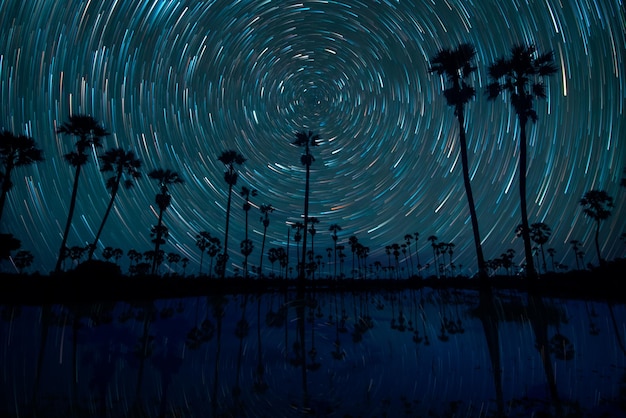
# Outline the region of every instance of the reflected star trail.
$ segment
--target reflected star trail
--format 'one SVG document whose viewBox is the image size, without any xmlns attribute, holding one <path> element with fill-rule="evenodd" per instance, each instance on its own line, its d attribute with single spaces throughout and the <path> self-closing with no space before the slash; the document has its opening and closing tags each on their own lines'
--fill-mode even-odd
<svg viewBox="0 0 626 418">
<path fill-rule="evenodd" d="M 256 1 L 7 1 L 0 6 L 0 96 L 3 109 L 0 128 L 31 136 L 44 151 L 45 161 L 16 171 L 0 228 L 15 235 L 36 256 L 31 270 L 52 271 L 67 215 L 74 171 L 61 157 L 73 148 L 74 140 L 54 133 L 70 114 L 90 114 L 113 134 L 104 140 L 103 151 L 115 146 L 134 151 L 143 162 L 143 176 L 132 190 L 121 190 L 100 240 L 100 250 L 106 246 L 143 251 L 151 249 L 150 229 L 157 221 L 153 202 L 158 187 L 145 175 L 154 168 L 168 168 L 179 173 L 186 183 L 172 187 L 172 204 L 163 219 L 171 234 L 163 249 L 190 258 L 189 274 L 197 270 L 200 255 L 194 243 L 197 232 L 206 231 L 223 239 L 227 190 L 218 156 L 225 149 L 235 149 L 248 159 L 241 167 L 233 201 L 229 246 L 232 265 L 241 266 L 239 243 L 245 235 L 240 187 L 256 188 L 249 230 L 256 247 L 249 260 L 257 266 L 263 230 L 258 206 L 269 203 L 277 209 L 271 214 L 266 248 L 287 244 L 287 222 L 298 220 L 303 211 L 304 169 L 300 162 L 301 149 L 291 145 L 296 130 L 312 130 L 322 137 L 311 170 L 310 215 L 320 218 L 315 242 L 320 253 L 333 244 L 327 227 L 340 224 L 339 243 L 346 243 L 351 234 L 370 249 L 368 260 L 386 262 L 385 247 L 417 231 L 424 264 L 432 258 L 428 235 L 455 244 L 454 260 L 467 275 L 477 270 L 470 221 L 462 180 L 456 119 L 442 94 L 442 78 L 429 73 L 429 59 L 439 51 L 467 41 L 475 46 L 477 71 L 471 81 L 478 95 L 466 108 L 470 171 L 486 259 L 493 259 L 513 247 L 517 265 L 523 261 L 522 241 L 514 236 L 520 220 L 517 175 L 519 125 L 506 96 L 486 101 L 487 67 L 517 43 L 535 44 L 539 52 L 553 51 L 558 72 L 547 80 L 547 99 L 536 103 L 538 123 L 528 125 L 529 162 L 528 185 L 529 222 L 546 222 L 553 232 L 547 245 L 557 250 L 555 260 L 572 267 L 575 263 L 569 240 L 581 240 L 586 262 L 596 262 L 593 247 L 594 225 L 584 216 L 578 202 L 586 190 L 605 189 L 615 200 L 615 209 L 600 231 L 602 251 L 607 260 L 624 255 L 626 244 L 618 238 L 626 229 L 624 192 L 619 186 L 626 164 L 624 3 L 620 0 L 512 1 Z M 83 171 L 68 246 L 91 243 L 110 197 L 94 151 Z"/>
</svg>

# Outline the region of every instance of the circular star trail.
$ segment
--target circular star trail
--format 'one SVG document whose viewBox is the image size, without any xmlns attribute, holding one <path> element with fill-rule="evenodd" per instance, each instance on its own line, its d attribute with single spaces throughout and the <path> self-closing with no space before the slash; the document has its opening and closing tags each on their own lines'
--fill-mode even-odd
<svg viewBox="0 0 626 418">
<path fill-rule="evenodd" d="M 74 140 L 54 132 L 72 114 L 90 114 L 111 132 L 101 150 L 118 147 L 134 151 L 142 161 L 144 175 L 131 190 L 121 190 L 98 245 L 143 251 L 151 249 L 150 227 L 158 221 L 154 202 L 157 186 L 144 174 L 157 167 L 179 172 L 186 183 L 172 186 L 172 203 L 163 220 L 171 233 L 163 249 L 190 258 L 189 274 L 197 271 L 199 258 L 194 236 L 204 230 L 223 239 L 227 190 L 218 156 L 225 149 L 235 149 L 248 159 L 238 170 L 229 241 L 231 269 L 243 262 L 238 246 L 245 233 L 240 187 L 256 189 L 248 230 L 256 245 L 250 263 L 258 264 L 263 229 L 258 206 L 272 204 L 266 248 L 287 244 L 288 224 L 303 214 L 304 168 L 299 160 L 303 149 L 291 145 L 296 131 L 309 129 L 322 137 L 311 170 L 310 215 L 320 218 L 315 243 L 320 253 L 333 244 L 327 227 L 340 224 L 339 243 L 354 235 L 371 250 L 368 259 L 386 262 L 385 247 L 418 231 L 422 264 L 432 261 L 429 236 L 455 244 L 454 260 L 466 275 L 477 270 L 469 214 L 462 180 L 457 122 L 443 95 L 443 79 L 429 72 L 429 60 L 440 50 L 466 42 L 475 45 L 477 70 L 470 81 L 478 93 L 466 108 L 470 172 L 486 259 L 495 258 L 512 247 L 519 265 L 523 260 L 523 248 L 514 231 L 520 220 L 518 185 L 518 123 L 507 96 L 489 102 L 485 96 L 488 66 L 518 43 L 536 45 L 539 52 L 553 51 L 558 72 L 547 80 L 547 98 L 534 104 L 539 119 L 528 127 L 528 221 L 548 223 L 553 232 L 547 246 L 557 249 L 556 260 L 573 267 L 574 259 L 569 240 L 581 240 L 586 262 L 596 262 L 593 247 L 594 224 L 584 217 L 578 201 L 587 190 L 603 189 L 616 199 L 613 214 L 601 227 L 601 248 L 608 260 L 623 255 L 625 245 L 618 237 L 626 228 L 624 189 L 619 186 L 626 163 L 624 6 L 621 0 L 451 1 L 100 1 L 9 0 L 0 6 L 0 128 L 34 137 L 46 161 L 16 170 L 1 225 L 3 232 L 12 232 L 36 258 L 31 270 L 52 271 L 66 221 L 74 173 L 62 156 L 73 149 Z M 80 180 L 77 205 L 67 246 L 92 242 L 110 197 L 94 150 Z"/>
</svg>

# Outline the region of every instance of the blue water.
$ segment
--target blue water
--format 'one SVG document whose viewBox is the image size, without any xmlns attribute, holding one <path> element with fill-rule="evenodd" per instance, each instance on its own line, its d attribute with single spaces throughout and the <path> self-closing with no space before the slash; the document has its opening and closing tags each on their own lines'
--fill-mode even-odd
<svg viewBox="0 0 626 418">
<path fill-rule="evenodd" d="M 295 417 L 380 417 L 605 416 L 626 416 L 626 306 L 604 302 L 542 298 L 530 300 L 527 295 L 506 291 L 482 298 L 473 291 L 456 292 L 425 289 L 421 291 L 307 294 L 301 322 L 296 294 L 230 295 L 220 298 L 206 296 L 132 304 L 127 302 L 82 306 L 0 306 L 0 326 L 2 373 L 0 379 L 0 416 L 83 417 Z"/>
</svg>

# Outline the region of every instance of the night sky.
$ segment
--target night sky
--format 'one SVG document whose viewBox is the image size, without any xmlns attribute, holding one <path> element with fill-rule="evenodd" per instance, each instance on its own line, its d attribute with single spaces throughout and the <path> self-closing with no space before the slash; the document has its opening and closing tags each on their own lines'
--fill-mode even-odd
<svg viewBox="0 0 626 418">
<path fill-rule="evenodd" d="M 244 233 L 241 186 L 257 189 L 248 229 L 256 244 L 249 263 L 257 265 L 263 230 L 258 206 L 269 203 L 277 209 L 271 215 L 266 248 L 286 244 L 288 223 L 303 214 L 304 168 L 300 162 L 302 148 L 291 145 L 296 130 L 312 130 L 322 137 L 311 170 L 310 215 L 320 218 L 315 243 L 320 251 L 332 246 L 328 225 L 340 224 L 339 243 L 354 235 L 371 250 L 368 260 L 386 262 L 385 245 L 404 242 L 404 234 L 418 232 L 422 265 L 433 260 L 428 235 L 455 244 L 454 259 L 467 275 L 476 272 L 475 250 L 461 170 L 456 117 L 443 96 L 442 78 L 429 72 L 429 61 L 439 50 L 467 42 L 475 45 L 477 70 L 470 81 L 478 93 L 466 109 L 470 170 L 486 260 L 513 248 L 517 265 L 523 261 L 522 240 L 514 235 L 520 221 L 518 183 L 518 123 L 506 95 L 491 102 L 486 99 L 487 67 L 517 43 L 535 44 L 540 53 L 553 51 L 558 72 L 547 80 L 547 99 L 536 103 L 537 123 L 528 125 L 529 160 L 528 187 L 529 222 L 546 222 L 553 230 L 547 246 L 557 249 L 555 261 L 576 267 L 569 240 L 581 240 L 586 262 L 597 263 L 593 245 L 594 227 L 577 202 L 588 189 L 604 189 L 616 200 L 612 216 L 601 226 L 601 248 L 607 260 L 624 255 L 626 244 L 618 238 L 626 229 L 626 189 L 619 187 L 626 161 L 626 44 L 624 6 L 622 0 L 437 1 L 99 1 L 7 0 L 0 7 L 0 128 L 31 136 L 44 151 L 45 161 L 16 171 L 0 228 L 15 235 L 36 258 L 29 271 L 53 271 L 67 215 L 75 170 L 61 157 L 74 149 L 75 139 L 54 132 L 72 114 L 91 114 L 110 132 L 99 153 L 116 146 L 135 151 L 142 161 L 144 175 L 131 190 L 121 190 L 101 238 L 100 249 L 109 246 L 142 251 L 153 249 L 149 228 L 158 221 L 154 200 L 158 185 L 146 175 L 155 167 L 177 171 L 186 183 L 172 186 L 172 203 L 163 220 L 171 235 L 162 249 L 190 258 L 187 274 L 197 272 L 199 255 L 194 236 L 204 230 L 223 239 L 227 190 L 218 156 L 225 149 L 235 149 L 246 157 L 234 195 L 229 243 L 231 262 L 241 267 L 239 245 Z M 110 198 L 94 152 L 81 174 L 77 206 L 67 246 L 84 245 L 92 241 Z"/>
</svg>

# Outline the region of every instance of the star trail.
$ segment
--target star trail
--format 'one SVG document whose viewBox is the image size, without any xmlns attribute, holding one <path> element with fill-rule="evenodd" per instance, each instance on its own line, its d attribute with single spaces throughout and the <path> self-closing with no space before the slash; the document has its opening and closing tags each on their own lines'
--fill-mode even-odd
<svg viewBox="0 0 626 418">
<path fill-rule="evenodd" d="M 157 223 L 156 184 L 146 174 L 155 167 L 177 171 L 186 183 L 171 187 L 172 202 L 163 219 L 171 234 L 162 249 L 190 258 L 188 273 L 197 272 L 200 255 L 194 237 L 203 230 L 223 239 L 228 191 L 218 157 L 223 150 L 235 149 L 248 160 L 238 168 L 239 180 L 234 190 L 230 232 L 230 270 L 243 263 L 238 244 L 244 238 L 243 185 L 259 192 L 251 201 L 249 233 L 255 244 L 250 263 L 257 266 L 263 231 L 259 206 L 272 204 L 266 248 L 287 245 L 288 224 L 303 215 L 304 167 L 299 160 L 303 149 L 292 145 L 295 131 L 311 130 L 322 137 L 311 170 L 310 215 L 320 220 L 314 242 L 321 255 L 332 243 L 329 225 L 340 224 L 339 244 L 353 235 L 370 248 L 369 261 L 379 259 L 386 265 L 385 247 L 418 231 L 422 264 L 433 258 L 428 235 L 455 244 L 454 260 L 464 274 L 475 274 L 476 264 L 469 212 L 462 179 L 457 122 L 443 95 L 444 79 L 429 71 L 429 60 L 441 49 L 467 42 L 475 46 L 477 70 L 469 81 L 478 92 L 465 110 L 471 180 L 486 260 L 514 248 L 516 265 L 523 262 L 523 241 L 514 234 L 520 219 L 518 184 L 519 124 L 506 95 L 487 101 L 488 65 L 507 55 L 514 43 L 534 44 L 540 53 L 553 51 L 557 73 L 546 80 L 547 99 L 536 101 L 537 123 L 528 123 L 528 221 L 546 223 L 553 231 L 547 246 L 556 249 L 555 260 L 574 268 L 575 263 L 570 240 L 580 240 L 585 262 L 596 263 L 593 246 L 594 223 L 584 216 L 578 201 L 587 190 L 604 189 L 616 200 L 612 215 L 601 227 L 601 248 L 607 260 L 625 255 L 626 244 L 619 237 L 626 229 L 624 189 L 619 187 L 626 161 L 625 7 L 621 0 L 421 1 L 94 1 L 8 0 L 0 5 L 0 128 L 31 136 L 44 152 L 45 161 L 15 170 L 0 229 L 15 235 L 36 258 L 30 270 L 52 271 L 66 221 L 74 173 L 62 156 L 74 147 L 74 139 L 54 132 L 72 114 L 90 114 L 111 132 L 83 169 L 68 247 L 92 242 L 110 197 L 96 155 L 115 146 L 134 151 L 142 162 L 143 177 L 129 190 L 121 190 L 100 240 L 98 255 L 105 246 L 143 251 L 153 249 L 149 229 Z"/>
</svg>

